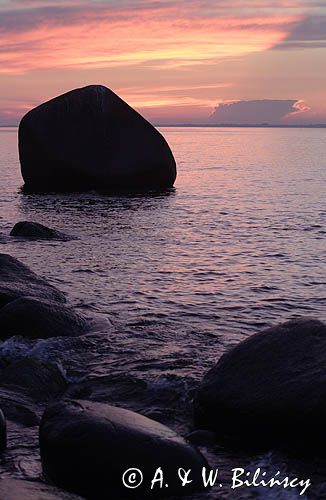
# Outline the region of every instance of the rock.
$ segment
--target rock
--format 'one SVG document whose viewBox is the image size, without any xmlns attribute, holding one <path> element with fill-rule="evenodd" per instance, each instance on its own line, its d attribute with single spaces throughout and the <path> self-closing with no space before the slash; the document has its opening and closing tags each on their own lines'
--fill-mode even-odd
<svg viewBox="0 0 326 500">
<path fill-rule="evenodd" d="M 70 239 L 67 235 L 38 223 L 24 221 L 16 223 L 11 232 L 9 236 L 12 236 L 37 240 L 37 239 L 56 240 L 66 241 Z"/>
<path fill-rule="evenodd" d="M 43 469 L 46 475 L 60 487 L 92 499 L 99 499 L 103 497 L 103 492 L 110 492 L 110 498 L 121 498 L 135 494 L 140 498 L 153 498 L 160 494 L 166 496 L 188 494 L 203 487 L 201 477 L 202 467 L 207 467 L 206 461 L 196 449 L 170 429 L 154 421 L 133 412 L 104 404 L 77 400 L 72 400 L 58 403 L 48 408 L 43 415 L 40 428 L 40 447 Z M 143 471 L 144 483 L 134 491 L 123 486 L 122 478 L 125 471 L 135 467 Z M 151 494 L 150 485 L 156 470 L 160 466 L 164 472 L 164 481 L 170 486 L 163 491 L 158 488 Z M 178 474 L 179 467 L 192 470 L 192 484 L 182 488 Z"/>
<path fill-rule="evenodd" d="M 65 492 L 54 487 L 40 482 L 19 480 L 11 478 L 0 478 L 0 498 L 4 500 L 76 500 L 81 499 L 75 495 Z"/>
<path fill-rule="evenodd" d="M 176 177 L 176 164 L 169 146 L 161 134 L 147 121 L 114 93 L 102 85 L 92 85 L 82 88 L 73 90 L 47 102 L 29 111 L 22 119 L 19 128 L 19 151 L 22 173 L 26 191 L 81 191 L 94 189 L 102 191 L 162 189 L 172 187 Z"/>
<path fill-rule="evenodd" d="M 3 370 L 0 376 L 0 380 L 1 386 L 10 386 L 13 390 L 13 386 L 26 389 L 29 395 L 36 399 L 48 399 L 63 393 L 66 388 L 66 380 L 57 366 L 34 359 L 25 358 L 12 363 Z"/>
<path fill-rule="evenodd" d="M 38 276 L 18 260 L 11 256 L 6 254 L 0 254 L 0 308 L 17 298 L 28 296 L 41 300 L 60 303 L 64 303 L 66 301 L 64 294 L 48 283 L 45 279 Z"/>
<path fill-rule="evenodd" d="M 7 437 L 6 422 L 5 417 L 1 409 L 0 410 L 0 453 L 6 449 L 7 443 Z M 0 497 L 1 499 L 1 495 Z"/>
<path fill-rule="evenodd" d="M 51 285 L 44 279 L 38 276 L 22 263 L 10 255 L 0 254 L 0 339 L 5 339 L 11 336 L 20 335 L 33 339 L 61 336 L 72 336 L 81 334 L 89 327 L 86 320 L 64 304 L 65 300 L 64 294 Z"/>
<path fill-rule="evenodd" d="M 39 424 L 40 419 L 37 414 L 37 409 L 35 403 L 32 398 L 21 392 L 18 393 L 7 387 L 0 387 L 0 406 L 2 409 L 6 419 L 28 427 L 33 427 Z"/>
<path fill-rule="evenodd" d="M 326 416 L 326 325 L 314 319 L 300 319 L 290 321 L 252 336 L 222 356 L 218 364 L 206 374 L 200 386 L 194 401 L 194 416 L 197 427 L 214 431 L 220 439 L 232 444 L 261 448 L 290 444 L 292 448 L 297 447 L 301 450 L 316 449 L 325 454 L 326 446 L 325 420 Z"/>
<path fill-rule="evenodd" d="M 113 374 L 94 377 L 91 376 L 70 384 L 65 394 L 66 399 L 83 399 L 99 402 L 109 403 L 115 405 L 122 403 L 130 405 L 133 402 L 141 403 L 143 407 L 148 403 L 149 397 L 146 382 L 127 373 L 121 375 Z"/>
<path fill-rule="evenodd" d="M 216 437 L 215 433 L 209 431 L 201 430 L 191 432 L 188 436 L 187 434 L 187 440 L 196 446 L 205 446 L 209 447 L 215 445 L 216 443 Z"/>
<path fill-rule="evenodd" d="M 28 297 L 24 297 L 12 301 L 0 309 L 0 339 L 2 340 L 13 336 L 18 335 L 32 339 L 65 336 L 76 336 L 86 331 L 87 327 L 87 323 L 85 319 L 63 304 L 51 302 L 43 302 Z"/>
</svg>

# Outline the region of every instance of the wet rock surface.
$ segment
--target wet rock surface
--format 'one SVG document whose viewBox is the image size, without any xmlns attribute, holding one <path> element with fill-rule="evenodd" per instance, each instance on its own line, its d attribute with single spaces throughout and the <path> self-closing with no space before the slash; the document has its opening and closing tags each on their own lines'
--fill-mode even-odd
<svg viewBox="0 0 326 500">
<path fill-rule="evenodd" d="M 324 425 L 326 414 L 326 325 L 315 319 L 299 319 L 287 322 L 253 335 L 222 356 L 217 365 L 208 372 L 201 383 L 194 401 L 194 416 L 197 427 L 213 430 L 219 438 L 231 444 L 262 448 L 289 443 L 293 447 L 303 450 L 315 449 L 325 454 L 326 436 Z"/>
<path fill-rule="evenodd" d="M 35 400 L 23 391 L 17 391 L 17 388 L 4 387 L 0 387 L 0 407 L 2 408 L 5 418 L 12 421 L 27 427 L 32 427 L 38 425 L 40 420 L 39 415 L 39 409 Z"/>
<path fill-rule="evenodd" d="M 104 491 L 108 491 L 117 498 L 123 498 L 130 495 L 143 498 L 157 497 L 158 491 L 150 493 L 150 484 L 157 468 L 163 468 L 169 488 L 160 492 L 161 496 L 178 495 L 192 492 L 203 487 L 201 477 L 202 467 L 207 465 L 206 461 L 196 449 L 173 431 L 165 426 L 131 411 L 100 403 L 78 400 L 71 400 L 52 405 L 44 413 L 40 427 L 40 446 L 43 469 L 46 475 L 54 481 L 58 486 L 77 493 L 88 498 L 101 499 Z M 144 483 L 136 492 L 123 486 L 122 477 L 126 470 L 136 466 L 143 471 Z M 179 467 L 192 470 L 193 483 L 186 489 L 181 486 L 177 473 Z"/>
<path fill-rule="evenodd" d="M 13 336 L 18 335 L 32 339 L 66 336 L 75 336 L 84 333 L 87 329 L 87 321 L 80 315 L 64 304 L 53 302 L 46 302 L 27 297 L 23 297 L 10 302 L 0 309 L 0 339 L 4 339 Z"/>
<path fill-rule="evenodd" d="M 0 372 L 0 380 L 1 386 L 8 386 L 12 389 L 18 390 L 23 389 L 32 397 L 39 400 L 45 400 L 50 399 L 63 393 L 66 388 L 66 381 L 63 375 L 57 366 L 34 359 L 22 359 L 12 363 Z"/>
<path fill-rule="evenodd" d="M 0 308 L 4 306 L 13 300 L 22 297 L 31 297 L 49 302 L 64 303 L 66 300 L 64 294 L 50 284 L 43 278 L 37 275 L 17 259 L 7 254 L 0 254 Z"/>
</svg>

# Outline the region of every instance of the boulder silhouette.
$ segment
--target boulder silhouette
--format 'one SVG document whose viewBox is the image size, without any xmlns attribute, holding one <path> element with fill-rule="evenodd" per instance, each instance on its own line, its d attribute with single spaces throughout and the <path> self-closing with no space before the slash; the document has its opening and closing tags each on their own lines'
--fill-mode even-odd
<svg viewBox="0 0 326 500">
<path fill-rule="evenodd" d="M 159 496 L 170 496 L 190 493 L 203 488 L 202 467 L 208 467 L 207 463 L 198 450 L 166 426 L 131 411 L 101 403 L 77 400 L 58 402 L 50 407 L 44 413 L 40 427 L 40 447 L 43 471 L 58 486 L 93 500 L 103 499 L 103 492 L 109 493 L 110 498 L 123 498 L 135 495 L 139 498 L 155 498 Z M 136 467 L 142 471 L 144 482 L 138 489 L 129 489 L 123 484 L 122 477 L 127 470 Z M 151 481 L 160 466 L 164 472 L 164 479 L 169 487 L 151 489 Z M 190 469 L 193 482 L 186 487 L 182 487 L 178 474 L 178 468 Z"/>
<path fill-rule="evenodd" d="M 218 439 L 233 445 L 266 449 L 272 446 L 282 446 L 290 444 L 292 448 L 298 448 L 305 451 L 313 449 L 325 454 L 326 446 L 325 420 L 326 416 L 326 325 L 315 319 L 296 319 L 253 335 L 222 356 L 218 363 L 205 376 L 194 399 L 194 418 L 197 427 L 214 431 Z"/>
<path fill-rule="evenodd" d="M 25 191 L 83 191 L 93 189 L 103 191 L 137 191 L 161 189 L 172 187 L 176 177 L 176 165 L 172 152 L 162 135 L 147 121 L 112 91 L 102 85 L 93 85 L 73 90 L 38 106 L 27 113 L 21 121 L 19 128 L 19 151 L 22 175 L 25 182 Z"/>
</svg>

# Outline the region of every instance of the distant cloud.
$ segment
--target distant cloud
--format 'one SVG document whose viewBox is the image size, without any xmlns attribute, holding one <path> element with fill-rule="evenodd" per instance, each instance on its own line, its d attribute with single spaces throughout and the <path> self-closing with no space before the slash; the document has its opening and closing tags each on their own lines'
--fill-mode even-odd
<svg viewBox="0 0 326 500">
<path fill-rule="evenodd" d="M 292 118 L 294 118 L 306 112 L 310 109 L 301 101 L 293 99 L 283 100 L 275 100 L 265 99 L 263 100 L 254 100 L 220 103 L 210 117 L 210 121 L 216 124 L 261 124 L 265 123 L 272 124 L 281 124 L 293 122 Z"/>
</svg>

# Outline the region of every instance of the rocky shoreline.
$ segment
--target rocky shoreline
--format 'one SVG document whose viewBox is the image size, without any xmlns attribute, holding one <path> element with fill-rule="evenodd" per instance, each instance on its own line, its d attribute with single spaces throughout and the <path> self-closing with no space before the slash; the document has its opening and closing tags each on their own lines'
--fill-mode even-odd
<svg viewBox="0 0 326 500">
<path fill-rule="evenodd" d="M 10 439 L 6 421 L 24 428 L 39 429 L 39 444 L 45 482 L 28 484 L 26 491 L 23 481 L 13 478 L 0 481 L 0 486 L 9 498 L 20 500 L 20 491 L 42 492 L 42 499 L 71 498 L 53 488 L 51 484 L 87 499 L 101 499 L 103 491 L 111 490 L 117 498 L 146 498 L 180 496 L 203 488 L 200 478 L 201 468 L 210 466 L 196 446 L 210 446 L 215 442 L 248 449 L 292 446 L 300 430 L 299 453 L 306 453 L 308 449 L 322 455 L 325 449 L 323 426 L 326 367 L 325 362 L 325 325 L 318 320 L 303 319 L 289 322 L 254 335 L 225 354 L 216 365 L 205 377 L 194 395 L 194 431 L 185 439 L 160 423 L 132 411 L 112 406 L 110 395 L 107 402 L 97 381 L 81 383 L 79 388 L 74 384 L 68 384 L 57 366 L 33 359 L 25 359 L 9 363 L 0 359 L 0 445 L 3 454 Z M 32 338 L 47 338 L 54 335 L 74 336 L 86 334 L 89 327 L 88 320 L 75 312 L 67 303 L 63 294 L 16 259 L 6 254 L 0 254 L 1 339 L 17 335 Z M 148 477 L 152 477 L 156 469 L 162 467 L 169 472 L 169 492 L 149 493 L 143 489 L 127 491 L 122 482 L 123 472 L 134 466 L 135 461 Z M 191 469 L 194 473 L 192 487 L 185 491 L 173 475 L 181 462 L 184 469 Z"/>
<path fill-rule="evenodd" d="M 174 478 L 174 487 L 172 481 L 174 473 L 180 463 L 200 473 L 201 469 L 207 462 L 196 448 L 167 427 L 136 413 L 101 403 L 67 399 L 68 387 L 65 379 L 58 367 L 36 360 L 27 359 L 1 365 L 0 407 L 4 411 L 0 415 L 0 436 L 1 452 L 5 451 L 7 442 L 6 419 L 24 427 L 40 427 L 40 450 L 45 477 L 49 478 L 57 485 L 88 498 L 101 498 L 101 491 L 111 488 L 120 499 L 127 493 L 121 482 L 122 473 L 139 457 L 141 467 L 147 474 L 162 466 L 169 468 L 171 478 L 169 495 L 184 493 Z M 0 254 L 0 293 L 2 306 L 0 310 L 1 339 L 17 335 L 32 338 L 47 338 L 52 335 L 65 336 L 81 335 L 87 331 L 87 320 L 79 316 L 65 302 L 65 297 L 44 279 L 38 276 L 16 259 L 6 254 Z M 2 487 L 9 491 L 24 488 L 15 480 Z M 188 492 L 200 488 L 198 478 Z M 49 490 L 49 497 L 44 493 L 44 499 L 55 497 L 53 492 Z"/>
</svg>

